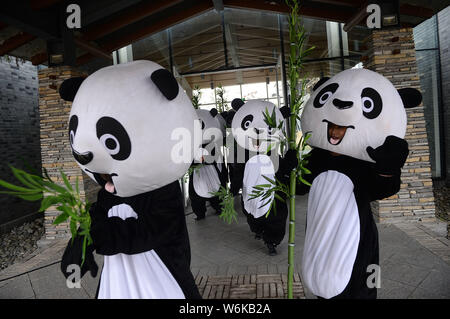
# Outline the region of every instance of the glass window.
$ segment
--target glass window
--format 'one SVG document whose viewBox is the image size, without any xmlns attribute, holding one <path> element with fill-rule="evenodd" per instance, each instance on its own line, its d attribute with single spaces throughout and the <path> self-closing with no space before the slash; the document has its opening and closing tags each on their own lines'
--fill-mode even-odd
<svg viewBox="0 0 450 319">
<path fill-rule="evenodd" d="M 231 103 L 231 101 L 235 98 L 241 98 L 241 90 L 240 85 L 230 85 L 232 86 L 227 86 L 223 87 L 224 91 L 224 97 L 226 102 Z"/>
<path fill-rule="evenodd" d="M 413 33 L 415 45 L 415 49 L 418 50 L 436 48 L 438 47 L 437 31 L 436 18 L 432 17 L 414 28 Z"/>
<path fill-rule="evenodd" d="M 180 73 L 195 72 L 206 70 L 212 70 L 224 68 L 225 64 L 222 28 L 222 20 L 220 14 L 215 10 L 211 10 L 207 12 L 170 28 L 172 44 L 172 48 L 173 62 Z"/>
<path fill-rule="evenodd" d="M 168 42 L 167 31 L 163 31 L 138 41 L 132 44 L 133 58 L 135 60 L 141 60 L 146 59 L 157 63 L 170 71 L 169 47 Z"/>
<path fill-rule="evenodd" d="M 439 90 L 440 86 L 439 81 L 439 69 L 438 50 L 428 50 L 426 51 L 420 51 L 416 52 L 416 56 L 418 71 L 420 79 L 421 90 L 423 98 L 424 114 L 429 145 L 430 155 L 430 160 L 433 177 L 442 177 L 441 158 L 441 144 L 439 109 Z"/>
<path fill-rule="evenodd" d="M 215 104 L 215 95 L 214 90 L 209 88 L 204 88 L 206 89 L 200 89 L 201 95 L 200 100 L 200 104 Z"/>
<path fill-rule="evenodd" d="M 439 56 L 436 15 L 425 21 L 413 29 L 414 41 L 415 43 L 417 67 L 420 80 L 421 91 L 423 99 L 424 115 L 430 153 L 430 161 L 432 173 L 432 177 L 438 178 L 442 176 L 442 161 L 443 157 L 441 146 L 442 140 L 440 121 L 440 109 L 442 105 L 440 98 L 441 92 Z"/>
<path fill-rule="evenodd" d="M 252 11 L 239 9 L 225 8 L 224 13 L 224 20 L 225 34 L 227 46 L 227 55 L 229 67 L 237 67 L 259 65 L 272 64 L 276 64 L 280 50 L 280 42 L 278 24 L 278 14 L 258 10 Z"/>
<path fill-rule="evenodd" d="M 267 99 L 267 94 L 266 83 L 264 82 L 262 83 L 257 83 L 243 84 L 242 87 L 242 96 L 245 100 L 262 99 Z"/>
</svg>

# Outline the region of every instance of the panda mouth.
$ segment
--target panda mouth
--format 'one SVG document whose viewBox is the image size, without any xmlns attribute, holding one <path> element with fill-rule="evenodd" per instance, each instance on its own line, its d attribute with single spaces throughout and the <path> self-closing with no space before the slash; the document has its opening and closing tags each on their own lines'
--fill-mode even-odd
<svg viewBox="0 0 450 319">
<path fill-rule="evenodd" d="M 92 174 L 99 185 L 107 191 L 113 194 L 116 194 L 117 192 L 113 181 L 113 177 L 119 176 L 115 173 L 107 174 L 103 173 L 99 173 L 93 172 L 87 169 L 84 169 L 88 172 Z"/>
<path fill-rule="evenodd" d="M 342 126 L 329 121 L 324 119 L 325 120 L 321 121 L 327 123 L 327 139 L 329 143 L 335 146 L 339 145 L 342 141 L 345 136 L 347 129 L 350 128 L 354 129 L 356 128 L 352 125 L 346 126 Z"/>
<path fill-rule="evenodd" d="M 257 150 L 261 146 L 262 142 L 268 142 L 268 140 L 266 139 L 262 139 L 249 137 L 250 140 L 252 144 L 252 146 L 256 148 Z"/>
</svg>

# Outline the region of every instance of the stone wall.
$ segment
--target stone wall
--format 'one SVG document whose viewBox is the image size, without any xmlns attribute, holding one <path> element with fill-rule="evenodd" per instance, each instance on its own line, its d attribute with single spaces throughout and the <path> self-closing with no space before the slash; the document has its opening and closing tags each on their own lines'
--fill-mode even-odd
<svg viewBox="0 0 450 319">
<path fill-rule="evenodd" d="M 5 55 L 0 61 L 0 174 L 0 178 L 15 184 L 20 184 L 12 174 L 8 164 L 18 168 L 25 169 L 21 158 L 33 168 L 39 171 L 41 167 L 41 162 L 39 136 L 38 87 L 37 68 L 29 62 L 22 62 L 12 58 L 8 61 Z M 21 223 L 34 219 L 39 208 L 39 203 L 25 201 L 15 197 L 0 194 L 0 232 L 4 232 Z"/>
<path fill-rule="evenodd" d="M 64 170 L 70 181 L 74 186 L 77 176 L 79 180 L 80 190 L 83 198 L 87 197 L 90 202 L 95 201 L 95 196 L 97 191 L 96 184 L 88 177 L 83 173 L 73 158 L 68 135 L 68 118 L 71 107 L 71 103 L 60 99 L 58 90 L 62 82 L 66 79 L 72 77 L 86 75 L 81 72 L 67 66 L 42 69 L 39 73 L 39 101 L 40 123 L 41 152 L 42 156 L 42 167 L 46 169 L 52 179 L 59 183 L 63 184 L 59 170 Z M 56 226 L 52 224 L 59 212 L 54 207 L 50 207 L 45 213 L 45 229 L 46 239 L 52 239 L 71 236 L 68 223 L 64 223 Z"/>
<path fill-rule="evenodd" d="M 372 203 L 375 215 L 379 222 L 422 221 L 433 221 L 435 214 L 435 206 L 432 185 L 430 159 L 423 105 L 412 109 L 407 109 L 408 124 L 405 138 L 409 145 L 410 152 L 406 163 L 402 170 L 402 182 L 400 191 L 387 199 Z M 398 88 L 411 87 L 420 89 L 420 85 L 416 62 L 414 41 L 411 27 L 399 29 L 374 30 L 367 40 L 369 51 L 366 67 L 384 75 Z"/>
</svg>

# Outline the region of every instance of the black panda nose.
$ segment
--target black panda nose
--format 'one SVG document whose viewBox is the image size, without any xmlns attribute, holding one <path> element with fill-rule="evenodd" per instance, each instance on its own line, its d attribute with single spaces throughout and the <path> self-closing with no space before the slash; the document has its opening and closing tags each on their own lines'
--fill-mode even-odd
<svg viewBox="0 0 450 319">
<path fill-rule="evenodd" d="M 344 109 L 351 108 L 353 104 L 353 102 L 351 101 L 344 101 L 337 99 L 333 99 L 333 105 L 335 106 L 339 109 Z"/>
<path fill-rule="evenodd" d="M 92 152 L 78 153 L 77 151 L 73 150 L 72 151 L 73 155 L 76 161 L 80 163 L 81 165 L 85 165 L 92 161 L 93 157 L 93 153 Z"/>
<path fill-rule="evenodd" d="M 262 129 L 253 128 L 257 135 L 258 134 L 263 131 L 262 130 Z"/>
</svg>

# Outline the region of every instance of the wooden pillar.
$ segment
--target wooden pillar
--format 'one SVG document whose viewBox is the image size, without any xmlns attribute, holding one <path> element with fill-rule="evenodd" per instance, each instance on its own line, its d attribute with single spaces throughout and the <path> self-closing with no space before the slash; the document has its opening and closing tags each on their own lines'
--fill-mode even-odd
<svg viewBox="0 0 450 319">
<path fill-rule="evenodd" d="M 64 80 L 76 76 L 84 75 L 73 67 L 67 66 L 45 68 L 38 72 L 39 80 L 39 101 L 40 123 L 40 132 L 42 167 L 47 169 L 49 175 L 54 181 L 63 185 L 59 170 L 61 169 L 68 177 L 71 184 L 74 185 L 77 177 L 79 178 L 79 185 L 82 196 L 92 202 L 96 200 L 96 194 L 98 189 L 95 183 L 86 175 L 81 170 L 73 158 L 68 133 L 68 119 L 71 108 L 71 102 L 67 102 L 61 99 L 59 95 L 59 87 Z M 68 223 L 64 223 L 59 225 L 53 225 L 53 220 L 61 213 L 54 207 L 50 207 L 45 213 L 45 239 L 52 239 L 70 237 L 70 231 Z"/>
<path fill-rule="evenodd" d="M 435 221 L 435 205 L 432 184 L 429 148 L 423 106 L 407 109 L 407 129 L 405 138 L 409 145 L 410 153 L 401 174 L 402 183 L 400 191 L 395 195 L 385 200 L 373 202 L 372 207 L 379 222 L 430 221 Z M 369 51 L 366 67 L 381 74 L 390 80 L 396 88 L 412 87 L 420 90 L 420 82 L 416 63 L 415 48 L 412 28 L 397 28 L 384 30 L 374 30 L 367 40 Z"/>
</svg>

